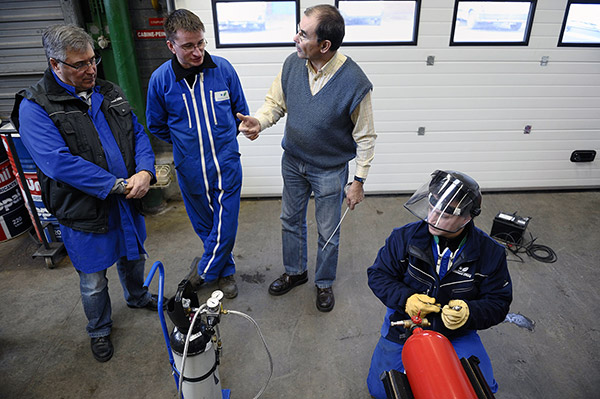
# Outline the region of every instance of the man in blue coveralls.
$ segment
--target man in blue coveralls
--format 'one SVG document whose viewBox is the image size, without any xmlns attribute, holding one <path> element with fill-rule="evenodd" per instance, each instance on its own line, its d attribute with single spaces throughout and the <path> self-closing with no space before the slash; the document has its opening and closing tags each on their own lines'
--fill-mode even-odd
<svg viewBox="0 0 600 399">
<path fill-rule="evenodd" d="M 373 265 L 367 269 L 369 288 L 387 307 L 380 337 L 373 354 L 367 382 L 369 391 L 374 398 L 386 399 L 386 392 L 380 378 L 381 373 L 394 369 L 403 372 L 402 349 L 411 332 L 400 326 L 391 326 L 391 322 L 409 319 L 413 316 L 426 317 L 431 323 L 430 329 L 442 333 L 450 340 L 459 358 L 468 358 L 474 354 L 479 360 L 479 367 L 492 392 L 496 393 L 498 386 L 493 375 L 491 362 L 477 332 L 500 323 L 505 319 L 512 299 L 512 287 L 504 248 L 475 226 L 472 221 L 481 211 L 481 193 L 478 184 L 469 176 L 460 172 L 437 170 L 431 175 L 431 179 L 413 194 L 404 206 L 421 220 L 395 229 L 379 252 Z"/>
<path fill-rule="evenodd" d="M 205 27 L 197 15 L 185 9 L 177 9 L 167 17 L 164 26 L 169 50 L 173 53 L 173 57 L 154 71 L 149 82 L 146 115 L 150 132 L 173 145 L 174 162 L 184 203 L 193 228 L 203 242 L 204 248 L 203 255 L 192 263 L 192 281 L 195 288 L 202 284 L 217 281 L 226 298 L 237 297 L 238 290 L 234 277 L 235 265 L 232 253 L 237 232 L 242 178 L 242 170 L 237 136 L 239 120 L 234 116 L 239 112 L 247 115 L 248 108 L 239 78 L 232 65 L 226 59 L 206 53 Z"/>
<path fill-rule="evenodd" d="M 155 181 L 154 158 L 149 139 L 138 121 L 120 88 L 112 83 L 97 78 L 97 68 L 100 58 L 94 51 L 93 39 L 81 28 L 67 24 L 49 27 L 41 36 L 49 66 L 41 80 L 35 85 L 17 93 L 12 119 L 20 134 L 23 142 L 39 169 L 38 173 L 44 205 L 58 219 L 65 247 L 80 278 L 80 286 L 83 308 L 88 320 L 86 329 L 91 339 L 91 350 L 96 360 L 103 362 L 110 360 L 114 351 L 110 336 L 112 326 L 110 297 L 106 269 L 116 263 L 127 306 L 134 308 L 158 309 L 158 298 L 143 287 L 146 251 L 143 246 L 146 237 L 145 222 L 140 210 L 140 199 L 148 192 L 150 184 Z"/>
</svg>

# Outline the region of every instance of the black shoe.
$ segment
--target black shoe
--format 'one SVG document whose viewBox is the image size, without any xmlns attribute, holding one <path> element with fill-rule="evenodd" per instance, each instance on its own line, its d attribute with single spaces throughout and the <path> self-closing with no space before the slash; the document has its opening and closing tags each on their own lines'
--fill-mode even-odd
<svg viewBox="0 0 600 399">
<path fill-rule="evenodd" d="M 332 310 L 334 306 L 335 302 L 333 291 L 331 287 L 325 288 L 317 288 L 317 294 L 316 305 L 318 310 L 322 312 L 328 312 Z"/>
<path fill-rule="evenodd" d="M 109 335 L 105 336 L 96 338 L 91 338 L 91 349 L 94 357 L 97 361 L 102 362 L 106 362 L 112 358 L 114 351 L 114 349 Z"/>
<path fill-rule="evenodd" d="M 139 309 L 143 308 L 148 309 L 152 311 L 157 311 L 158 309 L 158 295 L 152 293 L 150 301 L 144 306 L 139 307 L 128 304 L 127 305 L 128 307 L 133 308 Z M 163 298 L 163 310 L 166 310 L 168 299 L 164 297 Z"/>
<path fill-rule="evenodd" d="M 218 285 L 219 289 L 223 292 L 225 298 L 230 299 L 237 297 L 238 293 L 238 288 L 235 280 L 234 275 L 223 277 L 218 278 Z"/>
<path fill-rule="evenodd" d="M 289 275 L 286 273 L 283 274 L 270 285 L 268 290 L 269 294 L 276 296 L 282 295 L 288 292 L 293 288 L 299 285 L 306 283 L 308 281 L 307 274 L 307 270 L 305 272 L 299 275 Z"/>
</svg>

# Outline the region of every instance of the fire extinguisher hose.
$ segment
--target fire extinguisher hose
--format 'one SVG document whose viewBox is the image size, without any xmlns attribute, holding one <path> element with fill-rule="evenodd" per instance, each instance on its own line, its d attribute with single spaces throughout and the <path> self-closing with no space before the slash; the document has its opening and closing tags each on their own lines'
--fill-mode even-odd
<svg viewBox="0 0 600 399">
<path fill-rule="evenodd" d="M 266 342 L 262 333 L 256 321 L 248 315 L 238 311 L 232 310 L 225 310 L 222 312 L 232 314 L 240 316 L 245 318 L 254 324 L 255 327 L 262 342 L 268 356 L 270 369 L 269 371 L 269 375 L 265 384 L 253 399 L 258 399 L 262 394 L 265 390 L 269 383 L 273 373 L 273 363 L 272 356 L 267 346 Z"/>
<path fill-rule="evenodd" d="M 253 323 L 263 344 L 269 359 L 269 375 L 265 384 L 264 385 L 253 399 L 258 399 L 264 392 L 269 383 L 273 373 L 273 363 L 272 356 L 268 348 L 263 335 L 256 321 L 246 314 L 235 310 L 227 310 L 223 309 L 222 314 L 231 314 L 243 317 Z M 193 334 L 189 333 L 186 338 L 184 349 L 182 356 L 182 361 L 177 397 L 182 398 L 183 393 L 182 388 L 185 364 L 191 335 Z M 206 306 L 204 303 L 195 314 L 190 325 L 189 331 L 192 331 L 197 318 L 202 312 Z"/>
<path fill-rule="evenodd" d="M 190 338 L 193 334 L 192 335 L 193 328 L 197 318 L 203 311 L 206 307 L 206 304 L 202 304 L 195 314 L 191 322 L 189 329 L 189 334 L 187 334 L 185 342 L 184 349 L 182 356 L 182 360 L 181 369 L 179 375 L 178 389 L 177 396 L 181 399 L 183 399 L 183 393 L 182 389 L 184 377 L 184 373 L 185 365 L 186 360 L 189 346 Z"/>
</svg>

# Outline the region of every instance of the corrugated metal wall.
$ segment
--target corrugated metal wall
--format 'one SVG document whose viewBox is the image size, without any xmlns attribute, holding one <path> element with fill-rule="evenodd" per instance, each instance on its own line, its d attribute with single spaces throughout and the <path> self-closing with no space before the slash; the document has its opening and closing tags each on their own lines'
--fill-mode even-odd
<svg viewBox="0 0 600 399">
<path fill-rule="evenodd" d="M 41 42 L 41 33 L 48 26 L 59 23 L 70 23 L 75 21 L 74 8 L 68 2 L 57 0 L 24 1 L 26 0 L 14 1 L 1 0 L 0 5 L 0 119 L 8 120 L 13 105 L 15 92 L 34 83 L 39 80 L 47 66 L 46 60 Z"/>
<path fill-rule="evenodd" d="M 363 47 L 342 46 L 341 51 L 359 63 L 374 84 L 373 97 L 376 129 L 378 134 L 375 159 L 365 188 L 368 193 L 410 192 L 422 183 L 430 172 L 438 168 L 451 168 L 469 173 L 489 190 L 600 187 L 599 159 L 592 163 L 573 163 L 569 161 L 571 152 L 580 149 L 600 150 L 600 52 L 598 48 L 576 48 L 556 47 L 567 0 L 538 0 L 529 46 L 499 46 L 449 47 L 454 0 L 423 0 L 417 46 Z M 232 62 L 239 74 L 252 112 L 257 110 L 285 58 L 293 48 L 216 49 L 210 1 L 179 0 L 176 7 L 194 10 L 207 26 L 208 52 L 223 56 Z M 240 137 L 244 174 L 243 195 L 281 195 L 281 180 L 279 166 L 284 119 L 252 143 Z M 303 0 L 300 9 L 320 3 L 335 4 L 332 0 Z M 435 56 L 435 65 L 426 66 L 427 56 Z M 547 66 L 540 65 L 542 56 L 550 57 Z M 530 134 L 523 134 L 525 125 L 533 126 Z M 425 135 L 417 135 L 418 127 L 425 127 Z"/>
</svg>

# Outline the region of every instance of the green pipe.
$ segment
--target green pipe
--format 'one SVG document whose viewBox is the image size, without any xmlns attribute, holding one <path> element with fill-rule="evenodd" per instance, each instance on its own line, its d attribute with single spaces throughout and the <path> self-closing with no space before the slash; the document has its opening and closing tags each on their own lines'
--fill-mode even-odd
<svg viewBox="0 0 600 399">
<path fill-rule="evenodd" d="M 109 27 L 111 44 L 113 52 L 119 86 L 123 89 L 139 121 L 142 125 L 146 126 L 144 98 L 141 87 L 139 73 L 135 51 L 133 32 L 130 21 L 130 15 L 127 1 L 119 0 L 104 0 L 103 2 Z"/>
<path fill-rule="evenodd" d="M 113 50 L 114 62 L 119 85 L 123 90 L 133 108 L 138 120 L 142 125 L 146 126 L 144 97 L 142 92 L 132 29 L 130 21 L 130 15 L 128 5 L 128 1 L 122 0 L 103 0 L 107 20 L 110 34 L 111 46 Z M 155 213 L 163 207 L 164 203 L 162 189 L 150 190 L 146 196 L 142 199 L 142 204 L 145 211 L 149 213 Z M 149 135 L 152 143 L 152 136 Z"/>
</svg>

